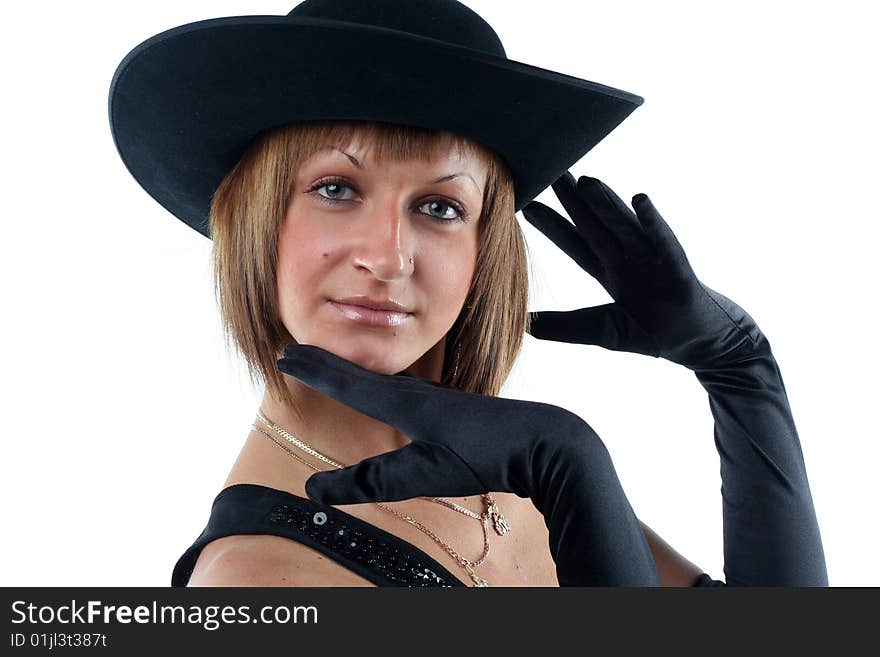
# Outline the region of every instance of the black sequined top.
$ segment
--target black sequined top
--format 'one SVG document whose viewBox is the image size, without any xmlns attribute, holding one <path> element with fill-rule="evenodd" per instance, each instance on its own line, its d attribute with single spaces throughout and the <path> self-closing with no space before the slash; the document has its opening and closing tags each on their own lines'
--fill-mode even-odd
<svg viewBox="0 0 880 657">
<path fill-rule="evenodd" d="M 466 585 L 422 550 L 392 534 L 338 509 L 283 491 L 255 484 L 235 484 L 221 490 L 215 498 L 207 525 L 195 541 L 178 560 L 173 570 L 171 587 L 183 587 L 187 585 L 200 552 L 208 542 L 221 537 L 240 534 L 270 534 L 285 537 L 309 546 L 379 586 L 418 587 L 432 586 L 449 587 Z"/>
</svg>

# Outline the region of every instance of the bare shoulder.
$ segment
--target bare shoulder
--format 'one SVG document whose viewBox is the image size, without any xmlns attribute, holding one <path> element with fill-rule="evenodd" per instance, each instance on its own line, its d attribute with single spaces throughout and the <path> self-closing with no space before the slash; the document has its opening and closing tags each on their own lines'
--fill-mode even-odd
<svg viewBox="0 0 880 657">
<path fill-rule="evenodd" d="M 375 586 L 370 581 L 344 568 L 310 546 L 283 536 L 264 534 L 236 534 L 215 539 L 205 545 L 197 558 L 188 586 L 249 586 L 262 587 L 285 586 Z M 295 495 L 306 496 L 303 488 L 291 485 L 288 472 L 272 464 L 286 464 L 279 459 L 267 459 L 267 467 L 261 467 L 262 460 L 250 453 L 265 446 L 261 443 L 248 441 L 224 484 L 223 489 L 236 484 L 256 484 L 289 492 Z"/>
<path fill-rule="evenodd" d="M 203 549 L 196 563 L 188 585 L 194 587 L 237 587 L 347 586 L 358 587 L 376 586 L 368 580 L 341 568 L 319 552 L 306 545 L 273 535 L 253 535 L 249 534 L 224 537 L 210 542 Z"/>
<path fill-rule="evenodd" d="M 281 558 L 267 550 L 257 541 L 249 540 L 252 535 L 234 535 L 216 539 L 205 545 L 198 557 L 188 584 L 192 587 L 237 586 L 282 586 L 291 585 L 288 581 L 291 571 Z"/>
</svg>

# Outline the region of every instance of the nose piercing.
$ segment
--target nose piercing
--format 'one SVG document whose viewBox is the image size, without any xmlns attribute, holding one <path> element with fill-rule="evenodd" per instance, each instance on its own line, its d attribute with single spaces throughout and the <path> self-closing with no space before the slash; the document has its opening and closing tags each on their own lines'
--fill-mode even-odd
<svg viewBox="0 0 880 657">
<path fill-rule="evenodd" d="M 412 264 L 414 260 L 414 259 L 411 255 L 409 259 L 410 264 Z"/>
</svg>

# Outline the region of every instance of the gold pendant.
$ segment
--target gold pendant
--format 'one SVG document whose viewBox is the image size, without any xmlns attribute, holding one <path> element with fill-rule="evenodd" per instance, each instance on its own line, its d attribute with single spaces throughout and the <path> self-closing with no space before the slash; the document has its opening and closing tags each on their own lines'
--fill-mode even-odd
<svg viewBox="0 0 880 657">
<path fill-rule="evenodd" d="M 493 500 L 488 509 L 491 518 L 493 522 L 493 526 L 497 534 L 502 536 L 506 534 L 511 530 L 510 526 L 498 508 L 495 502 Z"/>
</svg>

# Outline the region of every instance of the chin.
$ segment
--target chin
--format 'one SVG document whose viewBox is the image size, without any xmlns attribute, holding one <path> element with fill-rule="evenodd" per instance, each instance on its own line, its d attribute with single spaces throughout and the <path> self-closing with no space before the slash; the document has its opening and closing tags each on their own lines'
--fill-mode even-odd
<svg viewBox="0 0 880 657">
<path fill-rule="evenodd" d="M 385 374 L 395 374 L 411 366 L 414 361 L 405 357 L 396 350 L 392 350 L 379 346 L 362 343 L 358 344 L 351 341 L 344 344 L 325 344 L 317 343 L 315 344 L 340 357 L 350 361 L 370 371 Z"/>
</svg>

